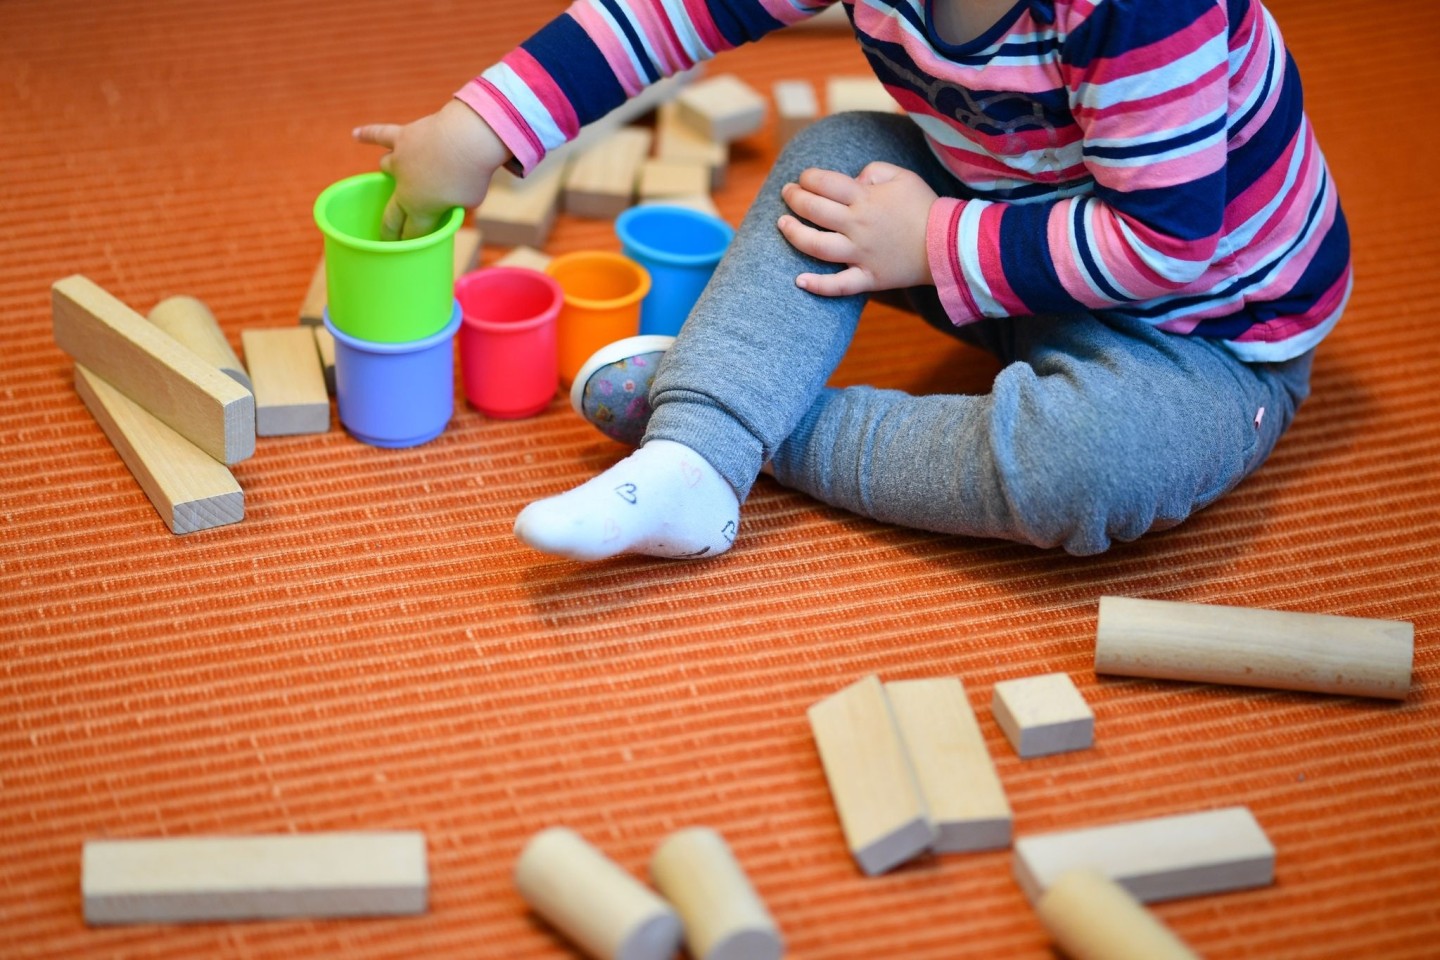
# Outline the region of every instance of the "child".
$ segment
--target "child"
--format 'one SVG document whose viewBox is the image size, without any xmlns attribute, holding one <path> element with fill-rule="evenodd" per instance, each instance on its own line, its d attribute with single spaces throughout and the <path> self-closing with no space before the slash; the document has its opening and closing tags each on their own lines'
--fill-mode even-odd
<svg viewBox="0 0 1440 960">
<path fill-rule="evenodd" d="M 779 482 L 868 517 L 938 532 L 1009 539 L 1086 555 L 1180 522 L 1259 468 L 1307 395 L 1313 349 L 1338 320 L 1352 287 L 1347 231 L 1330 176 L 1303 110 L 1299 79 L 1273 20 L 1258 0 L 843 0 L 866 57 L 907 115 L 851 112 L 816 122 L 786 147 L 708 287 L 654 374 L 641 449 L 584 485 L 526 508 L 515 523 L 519 538 L 543 551 L 589 561 L 629 551 L 667 557 L 716 556 L 734 542 L 740 506 L 765 463 Z M 528 171 L 549 151 L 651 81 L 818 11 L 805 0 L 582 0 L 462 90 L 440 112 L 406 126 L 365 126 L 356 137 L 391 149 L 380 161 L 398 180 L 385 228 L 397 237 L 426 233 L 444 208 L 478 203 L 494 170 L 505 162 Z M 901 289 L 928 322 L 997 354 L 1004 364 L 988 396 L 913 396 L 891 390 L 824 387 L 847 346 L 868 293 Z"/>
</svg>

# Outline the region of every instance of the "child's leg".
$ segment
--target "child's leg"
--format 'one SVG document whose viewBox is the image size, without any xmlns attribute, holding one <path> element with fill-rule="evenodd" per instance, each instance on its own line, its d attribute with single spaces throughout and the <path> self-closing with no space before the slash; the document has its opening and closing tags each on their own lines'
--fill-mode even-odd
<svg viewBox="0 0 1440 960">
<path fill-rule="evenodd" d="M 1179 522 L 1233 487 L 1263 462 L 1308 392 L 1309 354 L 1285 364 L 1246 365 L 1213 342 L 1165 334 L 1135 321 L 1085 315 L 1059 318 L 1027 318 L 988 322 L 983 341 L 1007 362 L 987 396 L 915 396 L 860 387 L 825 391 L 772 460 L 777 480 L 832 504 L 887 522 L 942 532 L 1013 540 L 1087 555 Z"/>
<path fill-rule="evenodd" d="M 811 406 L 850 343 L 865 297 L 828 298 L 805 293 L 793 281 L 800 272 L 839 270 L 795 251 L 778 231 L 776 221 L 786 211 L 779 189 L 809 167 L 824 167 L 855 175 L 869 162 L 883 160 L 914 170 L 940 190 L 953 189 L 953 182 L 933 158 L 913 122 L 896 114 L 854 113 L 826 118 L 796 136 L 776 163 L 709 284 L 659 367 L 649 396 L 652 411 L 642 450 L 576 490 L 528 506 L 516 523 L 517 536 L 539 549 L 584 560 L 633 551 L 671 557 L 712 556 L 726 549 L 734 538 L 739 509 L 761 468 Z M 677 465 L 686 452 L 699 455 Z M 672 443 L 651 450 L 659 439 Z"/>
</svg>

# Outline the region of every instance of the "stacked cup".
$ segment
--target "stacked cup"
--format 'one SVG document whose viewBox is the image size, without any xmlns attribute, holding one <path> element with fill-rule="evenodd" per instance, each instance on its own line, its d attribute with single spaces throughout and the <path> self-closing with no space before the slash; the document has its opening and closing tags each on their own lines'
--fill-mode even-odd
<svg viewBox="0 0 1440 960">
<path fill-rule="evenodd" d="M 465 215 L 461 208 L 452 209 L 434 231 L 422 237 L 388 241 L 380 239 L 383 212 L 395 186 L 391 176 L 375 171 L 339 181 L 326 188 L 315 201 L 314 218 L 324 237 L 327 296 L 324 324 L 336 340 L 336 393 L 341 423 L 360 441 L 379 447 L 407 447 L 422 444 L 442 434 L 454 411 L 454 340 L 462 315 L 453 293 L 454 237 Z"/>
</svg>

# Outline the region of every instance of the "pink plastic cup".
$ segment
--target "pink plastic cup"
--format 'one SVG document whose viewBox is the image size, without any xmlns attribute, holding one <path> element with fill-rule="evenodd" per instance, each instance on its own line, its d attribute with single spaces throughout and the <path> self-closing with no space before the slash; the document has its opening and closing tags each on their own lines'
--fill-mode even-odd
<svg viewBox="0 0 1440 960">
<path fill-rule="evenodd" d="M 557 319 L 564 297 L 557 280 L 528 268 L 496 266 L 465 274 L 456 281 L 455 294 L 463 315 L 459 343 L 463 389 L 470 404 L 489 417 L 515 420 L 545 411 L 558 389 Z"/>
</svg>

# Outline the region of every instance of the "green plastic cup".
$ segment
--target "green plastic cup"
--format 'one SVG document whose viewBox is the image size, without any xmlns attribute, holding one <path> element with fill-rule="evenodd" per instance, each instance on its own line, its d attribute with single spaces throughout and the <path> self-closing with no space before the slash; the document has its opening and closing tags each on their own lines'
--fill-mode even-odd
<svg viewBox="0 0 1440 960">
<path fill-rule="evenodd" d="M 381 343 L 398 343 L 424 339 L 437 333 L 449 322 L 453 309 L 454 236 L 464 219 L 464 209 L 454 207 L 433 232 L 413 239 L 388 241 L 380 239 L 383 211 L 395 187 L 393 178 L 383 172 L 372 172 L 343 179 L 326 188 L 315 201 L 314 218 L 323 235 L 329 318 L 338 329 L 357 339 Z"/>
</svg>

